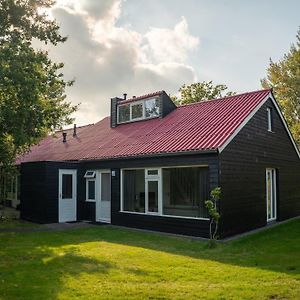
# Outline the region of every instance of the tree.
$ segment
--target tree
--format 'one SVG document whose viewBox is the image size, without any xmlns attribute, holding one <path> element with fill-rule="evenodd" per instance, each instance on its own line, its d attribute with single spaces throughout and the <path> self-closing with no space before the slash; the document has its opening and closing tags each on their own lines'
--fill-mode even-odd
<svg viewBox="0 0 300 300">
<path fill-rule="evenodd" d="M 226 96 L 230 96 L 235 94 L 234 92 L 226 91 L 229 88 L 224 84 L 214 85 L 212 81 L 204 82 L 199 82 L 188 85 L 184 85 L 179 89 L 180 95 L 180 99 L 173 95 L 172 99 L 176 102 L 175 103 L 180 105 L 204 101 L 218 98 Z"/>
<path fill-rule="evenodd" d="M 210 218 L 209 235 L 210 233 L 210 247 L 214 247 L 216 244 L 217 237 L 218 227 L 220 216 L 219 212 L 217 207 L 221 197 L 221 189 L 220 187 L 216 187 L 211 191 L 210 196 L 210 200 L 205 201 L 205 205 L 208 210 L 208 211 Z"/>
<path fill-rule="evenodd" d="M 283 56 L 283 58 L 276 63 L 270 59 L 270 64 L 267 70 L 267 77 L 261 80 L 262 86 L 266 88 L 272 87 L 275 96 L 280 106 L 291 131 L 296 142 L 300 147 L 300 27 L 295 38 L 297 39 L 296 44 L 291 45 L 289 52 Z"/>
<path fill-rule="evenodd" d="M 61 72 L 64 64 L 51 61 L 47 52 L 35 49 L 32 45 L 33 38 L 45 43 L 50 43 L 54 45 L 65 42 L 66 38 L 59 35 L 59 28 L 55 21 L 49 19 L 46 13 L 41 13 L 54 4 L 53 0 L 1 0 L 0 5 L 0 165 L 5 168 L 12 165 L 17 155 L 22 153 L 46 135 L 73 121 L 70 115 L 78 108 L 66 101 L 65 88 L 72 85 L 73 81 L 65 81 Z"/>
</svg>

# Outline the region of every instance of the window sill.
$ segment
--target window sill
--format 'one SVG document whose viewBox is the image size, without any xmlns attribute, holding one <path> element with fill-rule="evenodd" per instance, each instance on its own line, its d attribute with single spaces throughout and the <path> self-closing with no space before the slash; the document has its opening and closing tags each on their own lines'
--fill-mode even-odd
<svg viewBox="0 0 300 300">
<path fill-rule="evenodd" d="M 86 199 L 85 202 L 96 202 L 96 200 L 92 200 Z"/>
<path fill-rule="evenodd" d="M 122 211 L 118 211 L 121 213 L 137 215 L 152 216 L 160 217 L 173 218 L 187 219 L 198 220 L 202 220 L 209 221 L 209 218 L 199 217 L 195 217 L 181 216 L 169 215 L 165 215 L 161 214 L 161 215 L 157 213 L 144 213 L 138 212 Z"/>
</svg>

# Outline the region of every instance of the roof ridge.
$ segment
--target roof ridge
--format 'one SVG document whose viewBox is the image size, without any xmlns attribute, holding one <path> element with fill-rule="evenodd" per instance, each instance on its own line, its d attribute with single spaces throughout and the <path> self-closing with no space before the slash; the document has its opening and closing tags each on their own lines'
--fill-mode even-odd
<svg viewBox="0 0 300 300">
<path fill-rule="evenodd" d="M 187 106 L 195 105 L 200 104 L 205 102 L 209 102 L 223 100 L 230 98 L 231 98 L 244 95 L 257 93 L 261 92 L 270 91 L 271 93 L 272 89 L 273 88 L 269 88 L 265 89 L 259 90 L 254 91 L 241 93 L 233 95 L 227 96 L 226 96 L 219 98 L 209 99 L 192 103 L 184 104 L 182 105 L 178 105 L 177 108 L 179 108 Z"/>
<path fill-rule="evenodd" d="M 139 96 L 134 97 L 136 98 L 129 98 L 125 100 L 123 99 L 120 100 L 120 103 L 125 103 L 137 100 L 145 99 L 151 97 L 153 97 L 159 95 L 163 93 L 167 93 L 163 90 L 159 90 L 161 91 L 158 91 L 146 94 Z"/>
<path fill-rule="evenodd" d="M 95 123 L 91 123 L 89 124 L 78 126 L 76 126 L 76 130 L 77 129 L 81 128 L 95 125 Z M 72 127 L 70 128 L 69 128 L 58 130 L 53 133 L 56 133 L 63 132 L 69 130 L 73 130 L 73 127 Z"/>
</svg>

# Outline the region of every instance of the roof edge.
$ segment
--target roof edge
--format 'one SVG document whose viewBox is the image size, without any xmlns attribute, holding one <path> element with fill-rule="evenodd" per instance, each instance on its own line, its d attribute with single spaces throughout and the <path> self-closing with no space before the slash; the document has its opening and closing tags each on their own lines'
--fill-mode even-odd
<svg viewBox="0 0 300 300">
<path fill-rule="evenodd" d="M 184 155 L 203 154 L 217 154 L 219 149 L 215 148 L 217 149 L 199 150 L 182 151 L 174 152 L 152 153 L 153 154 L 143 154 L 131 156 L 123 156 L 109 157 L 101 159 L 97 158 L 93 159 L 94 158 L 81 159 L 77 161 L 79 162 L 84 162 L 99 161 L 118 160 L 125 160 L 139 158 L 137 159 L 146 158 L 152 158 L 166 156 L 177 156 Z"/>
<path fill-rule="evenodd" d="M 273 103 L 275 108 L 278 113 L 281 120 L 287 132 L 291 142 L 294 147 L 299 159 L 300 159 L 300 154 L 299 149 L 290 131 L 286 121 L 273 94 L 273 90 L 271 89 L 267 89 L 264 91 L 269 90 L 269 92 L 267 95 L 264 99 L 246 118 L 240 125 L 229 137 L 223 144 L 223 145 L 218 148 L 219 153 L 221 153 L 242 129 L 252 118 L 258 111 L 266 102 L 270 98 L 272 102 Z"/>
<path fill-rule="evenodd" d="M 267 91 L 272 92 L 272 88 L 266 88 L 268 89 L 263 89 L 249 92 L 239 93 L 234 95 L 221 97 L 219 98 L 209 99 L 187 104 L 179 105 L 176 107 L 179 108 L 189 106 L 196 105 L 202 103 L 214 101 L 218 101 L 239 96 L 251 94 L 265 92 Z"/>
<path fill-rule="evenodd" d="M 284 117 L 278 104 L 273 94 L 273 92 L 271 89 L 270 96 L 270 97 L 281 119 L 286 130 L 293 145 L 297 154 L 299 159 L 300 159 L 300 152 L 298 147 L 288 126 L 287 122 Z"/>
<path fill-rule="evenodd" d="M 257 112 L 265 103 L 270 97 L 271 93 L 271 89 L 268 94 L 266 96 L 252 111 L 244 120 L 236 129 L 220 147 L 218 147 L 218 148 L 219 153 L 223 153 L 222 152 L 228 145 L 244 127 L 252 118 Z"/>
</svg>

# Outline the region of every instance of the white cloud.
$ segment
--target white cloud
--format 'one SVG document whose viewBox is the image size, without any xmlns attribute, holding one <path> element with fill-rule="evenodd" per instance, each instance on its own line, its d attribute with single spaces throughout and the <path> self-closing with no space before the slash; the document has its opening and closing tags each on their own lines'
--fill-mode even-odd
<svg viewBox="0 0 300 300">
<path fill-rule="evenodd" d="M 180 22 L 175 25 L 174 29 L 158 28 L 151 28 L 148 33 L 144 34 L 147 41 L 147 45 L 146 48 L 149 53 L 155 60 L 160 61 L 184 62 L 187 58 L 188 52 L 197 48 L 199 44 L 199 39 L 191 35 L 188 30 L 188 25 L 186 20 L 183 16 Z"/>
<path fill-rule="evenodd" d="M 197 48 L 199 44 L 198 38 L 193 36 L 189 33 L 187 21 L 183 16 L 173 28 L 151 28 L 143 34 L 131 28 L 118 26 L 117 22 L 122 10 L 122 2 L 109 0 L 96 1 L 90 0 L 71 1 L 67 0 L 60 0 L 50 13 L 56 18 L 61 27 L 61 33 L 69 37 L 66 43 L 57 47 L 47 47 L 54 60 L 65 62 L 65 77 L 70 79 L 75 77 L 76 81 L 74 86 L 67 91 L 69 101 L 82 104 L 76 114 L 76 123 L 81 124 L 95 122 L 109 114 L 110 98 L 116 96 L 121 96 L 125 91 L 130 96 L 143 94 L 163 89 L 171 93 L 176 93 L 179 87 L 184 83 L 188 83 L 196 80 L 195 70 L 186 64 L 186 60 L 190 52 Z"/>
</svg>

